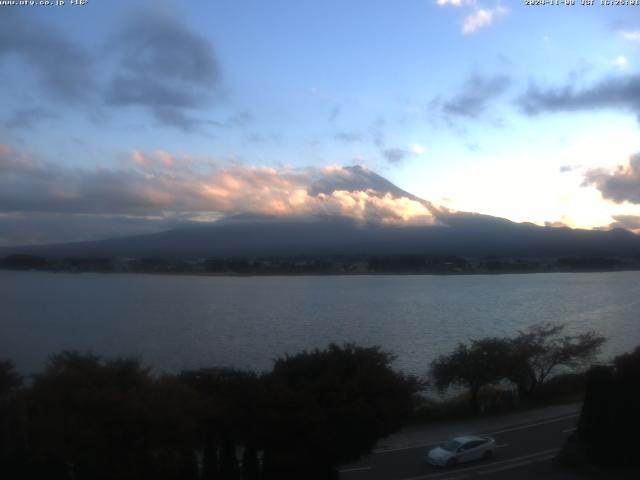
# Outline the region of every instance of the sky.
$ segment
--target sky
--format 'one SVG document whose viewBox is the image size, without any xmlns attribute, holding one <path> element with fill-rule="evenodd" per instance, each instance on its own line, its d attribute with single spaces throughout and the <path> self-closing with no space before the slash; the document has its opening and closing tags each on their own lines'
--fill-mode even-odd
<svg viewBox="0 0 640 480">
<path fill-rule="evenodd" d="M 145 1 L 95 0 L 57 5 L 0 0 L 0 245 L 75 241 L 151 232 L 239 213 L 291 215 L 329 213 L 394 224 L 437 223 L 429 211 L 411 198 L 348 183 L 355 165 L 383 176 L 401 188 L 442 208 L 487 214 L 540 225 L 606 229 L 620 227 L 640 232 L 640 5 L 617 6 L 548 4 L 528 6 L 517 0 L 326 0 L 319 2 L 284 0 Z M 314 186 L 320 182 L 341 186 L 320 192 Z"/>
</svg>

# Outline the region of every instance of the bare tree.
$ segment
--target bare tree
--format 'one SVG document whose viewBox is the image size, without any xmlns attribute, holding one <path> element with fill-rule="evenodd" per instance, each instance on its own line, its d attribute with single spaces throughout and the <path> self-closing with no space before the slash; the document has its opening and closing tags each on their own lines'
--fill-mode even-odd
<svg viewBox="0 0 640 480">
<path fill-rule="evenodd" d="M 587 365 L 599 351 L 606 339 L 594 331 L 590 331 L 576 335 L 563 335 L 566 325 L 544 322 L 532 326 L 523 331 L 510 341 L 511 350 L 506 377 L 516 385 L 520 394 L 525 396 L 529 396 L 548 380 L 552 374 L 564 367 L 568 369 L 577 369 Z"/>
<path fill-rule="evenodd" d="M 446 390 L 452 384 L 469 387 L 470 391 L 471 406 L 474 411 L 478 410 L 478 394 L 483 386 L 496 382 L 505 377 L 505 368 L 510 350 L 509 341 L 501 338 L 484 338 L 477 340 L 472 340 L 470 346 L 460 343 L 452 353 L 438 357 L 431 365 L 430 374 L 436 386 L 441 392 Z"/>
</svg>

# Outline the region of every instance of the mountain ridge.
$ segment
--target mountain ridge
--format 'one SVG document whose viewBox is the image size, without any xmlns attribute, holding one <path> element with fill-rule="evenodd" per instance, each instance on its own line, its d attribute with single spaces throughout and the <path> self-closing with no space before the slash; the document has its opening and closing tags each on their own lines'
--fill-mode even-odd
<svg viewBox="0 0 640 480">
<path fill-rule="evenodd" d="M 640 236 L 626 230 L 618 229 L 607 231 L 541 226 L 526 222 L 518 223 L 503 218 L 471 212 L 455 212 L 435 205 L 401 189 L 385 178 L 363 167 L 344 167 L 348 174 L 321 179 L 311 184 L 308 195 L 332 195 L 336 192 L 363 192 L 379 198 L 406 198 L 425 207 L 436 221 L 427 225 L 404 223 L 391 225 L 338 214 L 269 215 L 247 212 L 230 215 L 217 221 L 149 234 L 89 241 L 45 245 L 1 247 L 0 256 L 22 253 L 52 257 L 144 257 L 189 258 L 330 256 L 423 255 L 454 255 L 468 257 L 496 256 L 527 257 L 610 256 L 640 257 Z"/>
</svg>

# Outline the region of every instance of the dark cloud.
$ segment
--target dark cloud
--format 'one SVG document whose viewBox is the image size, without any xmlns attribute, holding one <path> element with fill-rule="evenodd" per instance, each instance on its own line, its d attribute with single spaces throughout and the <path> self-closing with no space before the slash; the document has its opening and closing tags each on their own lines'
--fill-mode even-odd
<svg viewBox="0 0 640 480">
<path fill-rule="evenodd" d="M 397 148 L 382 149 L 382 153 L 384 157 L 389 163 L 394 165 L 398 165 L 413 153 L 405 149 Z"/>
<path fill-rule="evenodd" d="M 255 120 L 253 114 L 247 111 L 243 111 L 232 116 L 227 120 L 227 125 L 233 128 L 244 128 L 252 124 Z"/>
<path fill-rule="evenodd" d="M 341 106 L 337 103 L 332 109 L 329 115 L 329 122 L 334 124 L 340 115 L 341 111 Z"/>
<path fill-rule="evenodd" d="M 601 193 L 603 198 L 619 203 L 627 202 L 636 204 L 640 204 L 640 152 L 630 157 L 628 165 L 624 166 L 620 166 L 614 171 L 610 171 L 602 169 L 591 169 L 586 172 L 584 182 L 585 185 L 594 185 Z"/>
<path fill-rule="evenodd" d="M 272 132 L 270 133 L 265 133 L 249 132 L 244 135 L 243 140 L 245 144 L 257 145 L 274 144 L 278 144 L 282 142 L 282 137 L 280 134 Z"/>
<path fill-rule="evenodd" d="M 380 117 L 370 126 L 369 131 L 374 145 L 380 148 L 384 147 L 385 139 L 385 133 L 387 126 L 387 122 L 384 118 Z"/>
<path fill-rule="evenodd" d="M 447 116 L 477 118 L 485 113 L 490 103 L 505 93 L 510 86 L 511 81 L 507 76 L 501 75 L 490 77 L 479 75 L 472 75 L 466 80 L 459 93 L 449 100 L 442 102 L 436 102 L 441 104 L 442 113 Z"/>
<path fill-rule="evenodd" d="M 0 212 L 44 212 L 96 214 L 152 214 L 160 212 L 168 205 L 185 208 L 188 198 L 180 197 L 180 202 L 173 199 L 181 185 L 179 173 L 156 174 L 133 169 L 121 170 L 108 170 L 104 169 L 86 170 L 72 169 L 46 162 L 32 156 L 20 153 L 9 147 L 0 144 Z M 169 185 L 170 180 L 174 180 L 176 185 Z"/>
<path fill-rule="evenodd" d="M 334 135 L 336 139 L 346 143 L 357 143 L 363 141 L 363 134 L 356 132 L 339 132 Z"/>
<path fill-rule="evenodd" d="M 609 226 L 612 228 L 624 228 L 629 230 L 634 231 L 640 230 L 640 216 L 632 215 L 614 215 L 613 218 L 616 221 Z"/>
<path fill-rule="evenodd" d="M 83 99 L 91 89 L 92 84 L 91 71 L 91 59 L 86 50 L 70 40 L 61 32 L 49 26 L 36 22 L 31 15 L 23 14 L 11 8 L 3 8 L 0 17 L 0 60 L 5 60 L 9 57 L 15 57 L 28 64 L 32 67 L 38 76 L 41 87 L 55 99 L 74 102 Z"/>
<path fill-rule="evenodd" d="M 186 26 L 175 18 L 151 12 L 143 18 L 134 18 L 123 29 L 114 45 L 118 59 L 117 72 L 108 86 L 105 99 L 108 104 L 114 106 L 136 106 L 148 110 L 159 123 L 187 130 L 193 129 L 196 125 L 206 123 L 194 114 L 199 108 L 212 102 L 220 87 L 220 68 L 213 47 L 205 38 L 188 30 Z"/>
<path fill-rule="evenodd" d="M 110 215 L 43 213 L 36 212 L 27 215 L 20 213 L 0 214 L 0 246 L 19 245 L 30 245 L 95 240 L 124 236 L 148 234 L 185 226 L 192 225 L 191 221 L 179 218 L 157 218 Z"/>
<path fill-rule="evenodd" d="M 518 99 L 518 103 L 524 112 L 529 115 L 535 115 L 548 112 L 555 112 L 606 109 L 618 109 L 628 111 L 637 115 L 640 122 L 640 74 L 606 78 L 590 87 L 579 89 L 574 88 L 572 84 L 553 89 L 543 89 L 533 85 Z"/>
<path fill-rule="evenodd" d="M 573 165 L 561 165 L 559 169 L 560 173 L 564 173 L 571 172 L 575 170 L 580 167 Z"/>
<path fill-rule="evenodd" d="M 98 118 L 102 107 L 137 107 L 149 112 L 158 123 L 188 131 L 200 126 L 214 125 L 218 122 L 200 118 L 198 114 L 203 108 L 211 105 L 221 94 L 220 68 L 212 45 L 207 39 L 190 30 L 177 17 L 149 11 L 144 15 L 131 16 L 108 44 L 112 55 L 104 57 L 103 65 L 105 82 L 98 82 L 94 69 L 95 64 L 87 50 L 63 32 L 35 21 L 32 17 L 7 7 L 0 16 L 0 66 L 14 59 L 30 65 L 35 73 L 42 91 L 48 92 L 50 98 L 66 102 L 79 103 L 89 108 L 88 114 Z M 19 108 L 3 120 L 8 128 L 27 127 L 42 119 L 51 118 L 51 113 L 41 108 Z M 251 115 L 244 111 L 224 122 L 224 126 L 241 128 L 251 122 Z"/>
<path fill-rule="evenodd" d="M 58 115 L 48 110 L 38 107 L 32 107 L 28 108 L 19 108 L 10 113 L 4 124 L 7 129 L 26 128 L 30 128 L 32 127 L 41 121 L 46 120 L 50 120 L 58 118 Z"/>
<path fill-rule="evenodd" d="M 243 129 L 251 125 L 254 121 L 254 116 L 250 112 L 244 111 L 243 112 L 237 113 L 225 119 L 208 121 L 207 123 L 213 126 L 221 128 L 236 129 Z"/>
</svg>

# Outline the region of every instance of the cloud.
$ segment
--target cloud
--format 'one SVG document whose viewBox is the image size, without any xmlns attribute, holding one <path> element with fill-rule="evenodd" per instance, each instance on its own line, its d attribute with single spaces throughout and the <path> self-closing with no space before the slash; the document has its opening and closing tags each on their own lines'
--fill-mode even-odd
<svg viewBox="0 0 640 480">
<path fill-rule="evenodd" d="M 340 104 L 336 104 L 332 109 L 329 115 L 328 119 L 330 123 L 335 123 L 340 115 L 341 113 L 341 108 Z"/>
<path fill-rule="evenodd" d="M 124 236 L 140 235 L 154 233 L 170 229 L 194 225 L 193 221 L 178 216 L 162 218 L 113 215 L 87 214 L 63 214 L 52 212 L 31 212 L 27 214 L 21 213 L 8 213 L 0 214 L 0 246 L 19 245 L 30 245 L 94 240 Z"/>
<path fill-rule="evenodd" d="M 640 31 L 624 31 L 620 33 L 622 34 L 622 36 L 627 40 L 635 42 L 640 42 Z"/>
<path fill-rule="evenodd" d="M 423 154 L 425 151 L 425 147 L 420 144 L 413 144 L 411 148 L 412 153 L 419 155 Z"/>
<path fill-rule="evenodd" d="M 475 0 L 437 0 L 437 5 L 442 6 L 450 5 L 458 7 L 463 5 L 476 4 Z"/>
<path fill-rule="evenodd" d="M 111 80 L 105 94 L 105 101 L 112 106 L 135 106 L 147 110 L 159 123 L 188 131 L 205 122 L 194 115 L 202 106 L 211 103 L 220 87 L 221 75 L 219 64 L 212 45 L 203 37 L 191 31 L 179 19 L 156 13 L 150 13 L 143 18 L 133 17 L 123 28 L 114 44 L 118 59 L 117 72 Z"/>
<path fill-rule="evenodd" d="M 350 143 L 358 143 L 363 141 L 364 139 L 362 134 L 357 132 L 339 132 L 335 134 L 335 138 L 341 142 Z"/>
<path fill-rule="evenodd" d="M 608 228 L 623 228 L 631 231 L 637 234 L 640 234 L 640 216 L 634 215 L 613 215 L 612 217 L 615 221 L 608 226 Z"/>
<path fill-rule="evenodd" d="M 379 148 L 383 148 L 385 141 L 386 134 L 387 122 L 384 118 L 380 117 L 369 127 L 369 132 L 371 136 L 372 141 L 375 146 Z"/>
<path fill-rule="evenodd" d="M 545 227 L 554 228 L 570 228 L 568 225 L 563 222 L 559 221 L 555 221 L 549 222 L 551 221 L 547 221 L 543 223 Z"/>
<path fill-rule="evenodd" d="M 7 129 L 17 129 L 33 127 L 37 123 L 44 120 L 58 119 L 58 114 L 39 107 L 29 107 L 27 108 L 19 108 L 10 113 L 4 124 Z"/>
<path fill-rule="evenodd" d="M 0 17 L 0 60 L 5 60 L 14 57 L 32 67 L 37 76 L 40 86 L 54 99 L 67 102 L 76 102 L 85 98 L 93 83 L 91 74 L 92 62 L 88 52 L 76 42 L 71 41 L 60 31 L 38 22 L 30 15 L 22 14 L 11 8 L 4 8 Z"/>
<path fill-rule="evenodd" d="M 497 18 L 505 15 L 509 12 L 506 8 L 499 6 L 492 9 L 478 9 L 466 17 L 463 22 L 462 31 L 465 34 L 471 34 L 481 29 L 486 28 L 492 24 Z"/>
<path fill-rule="evenodd" d="M 621 55 L 617 57 L 612 61 L 612 64 L 620 68 L 625 68 L 628 64 L 628 59 Z"/>
<path fill-rule="evenodd" d="M 98 81 L 95 69 L 98 65 L 92 58 L 87 49 L 64 32 L 36 21 L 33 17 L 19 13 L 16 9 L 4 9 L 0 18 L 0 67 L 15 60 L 29 65 L 35 74 L 39 87 L 36 93 L 44 92 L 52 99 L 74 104 L 80 103 L 93 109 L 107 106 L 112 108 L 133 107 L 146 111 L 160 124 L 188 131 L 204 125 L 244 126 L 251 121 L 250 114 L 240 114 L 224 123 L 199 118 L 198 113 L 221 97 L 221 70 L 213 46 L 206 38 L 192 31 L 177 17 L 151 10 L 142 15 L 130 16 L 119 30 L 113 34 L 109 42 L 111 53 L 99 64 L 105 81 Z M 4 120 L 8 126 L 27 126 L 49 115 L 41 107 L 33 108 L 22 107 Z"/>
<path fill-rule="evenodd" d="M 489 104 L 496 99 L 503 95 L 510 88 L 511 82 L 509 77 L 502 75 L 493 76 L 489 77 L 480 75 L 471 75 L 465 82 L 458 95 L 442 103 L 441 108 L 443 113 L 449 116 L 453 116 L 466 117 L 475 119 L 482 115 L 486 111 Z"/>
<path fill-rule="evenodd" d="M 579 89 L 574 88 L 573 85 L 567 85 L 560 88 L 544 90 L 536 86 L 531 86 L 518 100 L 519 105 L 526 114 L 533 115 L 548 112 L 577 111 L 582 110 L 615 109 L 629 111 L 637 115 L 640 121 L 640 74 L 620 76 L 606 78 L 590 87 Z"/>
<path fill-rule="evenodd" d="M 584 185 L 594 185 L 601 193 L 603 198 L 610 200 L 616 203 L 621 203 L 628 202 L 634 204 L 640 204 L 640 153 L 636 153 L 629 158 L 628 165 L 619 166 L 616 170 L 612 171 L 603 169 L 590 169 L 585 174 Z"/>
<path fill-rule="evenodd" d="M 497 4 L 494 8 L 484 8 L 480 6 L 477 0 L 436 0 L 438 6 L 443 6 L 465 7 L 470 13 L 464 17 L 461 30 L 462 34 L 472 34 L 482 29 L 489 27 L 498 18 L 507 14 L 509 9 Z"/>
<path fill-rule="evenodd" d="M 397 165 L 399 164 L 407 158 L 412 155 L 412 151 L 400 148 L 390 148 L 388 149 L 383 149 L 382 153 L 384 157 L 390 164 Z"/>
<path fill-rule="evenodd" d="M 345 215 L 364 222 L 377 222 L 387 224 L 432 224 L 437 222 L 426 203 L 398 189 L 363 167 L 332 167 L 299 169 L 287 168 L 277 169 L 216 162 L 177 156 L 164 151 L 148 152 L 135 151 L 131 153 L 128 164 L 120 169 L 72 169 L 44 161 L 34 156 L 21 153 L 8 146 L 0 145 L 0 215 L 19 214 L 25 217 L 47 215 L 51 218 L 56 215 L 114 216 L 163 219 L 178 216 L 186 220 L 204 215 L 212 216 L 245 213 L 292 216 L 323 215 Z"/>
</svg>

